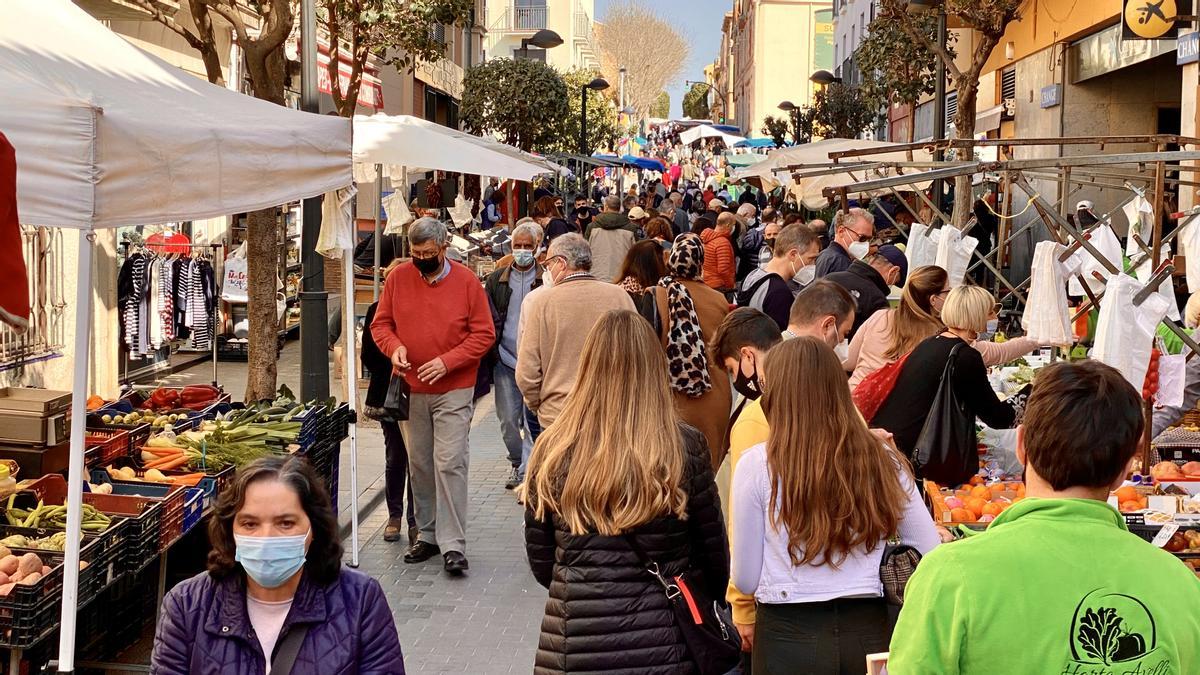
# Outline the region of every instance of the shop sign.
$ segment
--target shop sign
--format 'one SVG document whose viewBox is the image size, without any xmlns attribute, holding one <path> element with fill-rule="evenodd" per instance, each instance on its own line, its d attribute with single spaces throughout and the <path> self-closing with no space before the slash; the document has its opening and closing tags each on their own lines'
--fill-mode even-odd
<svg viewBox="0 0 1200 675">
<path fill-rule="evenodd" d="M 463 81 L 464 73 L 463 68 L 446 57 L 434 63 L 418 62 L 414 72 L 416 79 L 436 89 L 443 91 L 455 100 L 461 100 L 463 92 Z"/>
<path fill-rule="evenodd" d="M 1183 65 L 1200 61 L 1200 33 L 1196 32 L 1192 32 L 1179 36 L 1177 43 L 1176 58 L 1177 65 Z"/>
<path fill-rule="evenodd" d="M 1122 38 L 1126 40 L 1142 40 L 1175 39 L 1178 34 L 1178 26 L 1182 21 L 1175 18 L 1180 15 L 1191 15 L 1192 0 L 1123 0 Z"/>
<path fill-rule="evenodd" d="M 1061 104 L 1062 85 L 1056 83 L 1040 88 L 1040 108 L 1049 108 L 1057 106 Z"/>
</svg>

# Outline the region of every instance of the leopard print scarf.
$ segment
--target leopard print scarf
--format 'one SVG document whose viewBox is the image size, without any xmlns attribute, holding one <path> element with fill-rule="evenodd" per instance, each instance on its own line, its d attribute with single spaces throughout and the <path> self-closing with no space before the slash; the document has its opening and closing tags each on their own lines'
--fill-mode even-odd
<svg viewBox="0 0 1200 675">
<path fill-rule="evenodd" d="M 672 389 L 693 398 L 701 397 L 712 388 L 704 339 L 693 301 L 681 280 L 695 280 L 701 278 L 704 255 L 704 245 L 698 237 L 688 232 L 676 238 L 668 261 L 668 275 L 662 278 L 658 284 L 667 289 L 668 331 L 667 355 Z"/>
</svg>

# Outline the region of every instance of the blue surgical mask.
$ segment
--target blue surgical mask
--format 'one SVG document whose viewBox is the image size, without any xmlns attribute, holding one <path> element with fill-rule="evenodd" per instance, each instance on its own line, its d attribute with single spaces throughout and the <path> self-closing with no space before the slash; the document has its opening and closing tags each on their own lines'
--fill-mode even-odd
<svg viewBox="0 0 1200 675">
<path fill-rule="evenodd" d="M 246 536 L 234 534 L 236 548 L 235 560 L 240 563 L 250 578 L 265 588 L 276 588 L 281 586 L 300 570 L 305 562 L 307 533 L 301 535 L 291 536 L 264 537 Z"/>
<path fill-rule="evenodd" d="M 518 267 L 525 268 L 530 267 L 534 261 L 534 254 L 532 250 L 517 249 L 513 251 L 514 262 Z"/>
</svg>

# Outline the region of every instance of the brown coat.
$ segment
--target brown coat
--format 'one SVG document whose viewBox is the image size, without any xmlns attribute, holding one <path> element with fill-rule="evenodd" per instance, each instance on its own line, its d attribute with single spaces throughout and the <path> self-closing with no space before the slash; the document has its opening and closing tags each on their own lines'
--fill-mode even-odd
<svg viewBox="0 0 1200 675">
<path fill-rule="evenodd" d="M 707 439 L 714 471 L 719 467 L 727 452 L 727 431 L 732 405 L 732 396 L 729 378 L 721 363 L 717 363 L 708 353 L 709 372 L 713 387 L 705 394 L 695 399 L 675 391 L 674 396 L 677 410 L 683 421 L 699 429 Z M 721 293 L 705 285 L 701 280 L 683 282 L 692 298 L 706 345 L 730 309 L 727 301 Z M 666 349 L 669 326 L 666 288 L 656 287 L 655 292 L 661 326 L 660 337 L 662 345 Z"/>
</svg>

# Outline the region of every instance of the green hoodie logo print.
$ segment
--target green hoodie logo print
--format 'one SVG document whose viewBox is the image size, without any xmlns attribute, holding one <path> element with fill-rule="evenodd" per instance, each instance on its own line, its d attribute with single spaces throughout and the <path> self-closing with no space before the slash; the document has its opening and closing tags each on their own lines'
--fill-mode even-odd
<svg viewBox="0 0 1200 675">
<path fill-rule="evenodd" d="M 1141 662 L 1155 651 L 1157 644 L 1157 633 L 1154 619 L 1145 604 L 1133 596 L 1096 589 L 1085 596 L 1076 608 L 1071 626 L 1071 654 L 1075 663 L 1073 668 L 1069 665 L 1061 672 L 1071 675 L 1113 672 L 1106 669 L 1079 668 L 1081 664 L 1103 666 Z M 1136 673 L 1172 673 L 1168 658 L 1156 664 L 1146 663 Z"/>
</svg>

